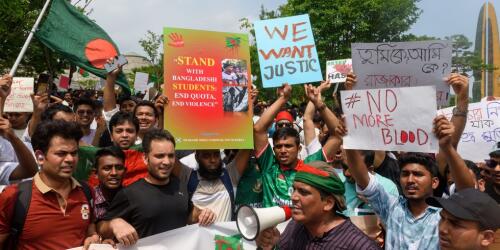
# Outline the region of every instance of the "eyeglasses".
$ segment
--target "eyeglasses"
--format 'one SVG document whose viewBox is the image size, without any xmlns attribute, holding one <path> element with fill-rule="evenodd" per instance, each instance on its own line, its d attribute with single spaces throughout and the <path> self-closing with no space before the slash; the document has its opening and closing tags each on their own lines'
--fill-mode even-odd
<svg viewBox="0 0 500 250">
<path fill-rule="evenodd" d="M 292 123 L 288 122 L 278 122 L 277 124 L 276 122 L 276 127 L 279 128 L 289 127 L 290 128 L 292 127 Z"/>
<path fill-rule="evenodd" d="M 79 115 L 86 115 L 84 114 L 93 115 L 94 113 L 94 111 L 92 110 L 78 110 L 77 113 Z"/>
<path fill-rule="evenodd" d="M 500 165 L 500 162 L 494 160 L 488 159 L 486 159 L 485 162 L 486 162 L 486 166 L 488 166 L 490 168 L 495 168 L 499 163 Z"/>
</svg>

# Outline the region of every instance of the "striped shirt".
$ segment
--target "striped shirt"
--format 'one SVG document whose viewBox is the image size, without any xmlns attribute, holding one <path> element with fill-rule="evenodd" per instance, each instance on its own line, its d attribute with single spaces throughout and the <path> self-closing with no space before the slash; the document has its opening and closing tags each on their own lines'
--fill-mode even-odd
<svg viewBox="0 0 500 250">
<path fill-rule="evenodd" d="M 325 249 L 336 249 L 341 250 L 345 249 L 356 250 L 371 250 L 380 249 L 374 241 L 373 241 L 360 230 L 347 218 L 344 222 L 325 233 L 324 233 L 323 237 L 316 238 L 310 235 L 306 228 L 302 224 L 298 223 L 293 220 L 290 221 L 280 238 L 279 245 L 278 243 L 279 249 L 302 250 Z"/>
<path fill-rule="evenodd" d="M 381 184 L 377 182 L 373 175 L 370 174 L 370 181 L 365 190 L 360 190 L 359 186 L 357 186 L 358 193 L 366 197 L 374 210 L 382 221 L 386 227 L 385 250 L 396 249 L 406 249 L 410 250 L 423 249 L 428 250 L 439 249 L 439 241 L 438 226 L 440 219 L 440 208 L 430 206 L 426 208 L 425 212 L 415 218 L 408 207 L 408 200 L 402 196 L 397 197 L 386 192 Z"/>
</svg>

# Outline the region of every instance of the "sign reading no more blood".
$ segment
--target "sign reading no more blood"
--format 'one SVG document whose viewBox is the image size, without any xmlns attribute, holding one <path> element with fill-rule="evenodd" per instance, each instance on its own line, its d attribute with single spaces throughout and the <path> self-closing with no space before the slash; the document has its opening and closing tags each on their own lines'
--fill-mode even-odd
<svg viewBox="0 0 500 250">
<path fill-rule="evenodd" d="M 432 131 L 436 110 L 435 88 L 431 86 L 423 87 L 399 88 L 392 88 L 363 90 L 341 91 L 341 100 L 342 106 L 345 116 L 345 120 L 348 131 L 348 135 L 344 137 L 344 148 L 349 149 L 376 150 L 395 151 L 418 152 L 437 152 L 438 145 L 437 140 Z"/>
</svg>

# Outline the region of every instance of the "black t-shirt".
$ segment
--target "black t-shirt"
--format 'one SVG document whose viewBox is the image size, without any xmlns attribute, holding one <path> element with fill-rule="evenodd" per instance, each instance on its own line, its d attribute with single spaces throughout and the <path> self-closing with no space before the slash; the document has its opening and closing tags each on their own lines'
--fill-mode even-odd
<svg viewBox="0 0 500 250">
<path fill-rule="evenodd" d="M 147 182 L 142 178 L 129 186 L 124 188 L 116 194 L 106 214 L 104 215 L 103 220 L 110 220 L 116 218 L 122 218 L 134 227 L 140 238 L 145 237 L 185 226 L 187 223 L 190 209 L 189 198 L 187 190 L 187 185 L 181 184 L 178 178 L 171 176 L 170 181 L 167 185 L 154 185 Z"/>
<path fill-rule="evenodd" d="M 493 184 L 487 183 L 485 187 L 485 191 L 484 192 L 490 196 L 492 198 L 499 204 L 500 204 L 500 194 L 495 191 Z"/>
<path fill-rule="evenodd" d="M 380 175 L 389 179 L 394 182 L 397 187 L 400 194 L 402 194 L 402 189 L 401 189 L 399 180 L 400 174 L 400 168 L 397 160 L 394 159 L 390 157 L 386 154 L 384 159 L 383 161 L 378 168 L 375 169 L 375 172 Z"/>
</svg>

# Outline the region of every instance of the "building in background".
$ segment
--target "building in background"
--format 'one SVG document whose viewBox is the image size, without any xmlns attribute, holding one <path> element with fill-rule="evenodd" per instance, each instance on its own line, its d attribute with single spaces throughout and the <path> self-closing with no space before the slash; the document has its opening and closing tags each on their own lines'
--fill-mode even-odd
<svg viewBox="0 0 500 250">
<path fill-rule="evenodd" d="M 477 25 L 475 45 L 475 51 L 480 55 L 483 62 L 496 68 L 500 68 L 500 49 L 498 27 L 495 10 L 492 4 L 487 1 L 481 8 Z M 473 100 L 477 101 L 486 96 L 500 96 L 500 69 L 490 71 L 483 71 L 473 72 L 476 80 L 473 85 Z"/>
</svg>

